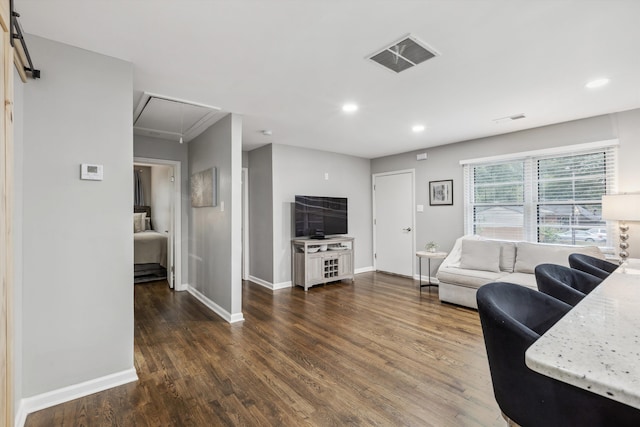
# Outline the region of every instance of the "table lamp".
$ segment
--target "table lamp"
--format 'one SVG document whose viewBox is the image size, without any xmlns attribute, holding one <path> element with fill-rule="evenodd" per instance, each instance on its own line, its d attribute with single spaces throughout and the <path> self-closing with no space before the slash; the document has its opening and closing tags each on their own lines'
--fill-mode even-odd
<svg viewBox="0 0 640 427">
<path fill-rule="evenodd" d="M 629 237 L 628 231 L 629 227 L 624 221 L 640 221 L 640 194 L 620 194 L 616 195 L 608 195 L 602 196 L 602 219 L 619 221 L 619 225 L 620 233 L 619 237 L 620 241 L 620 264 L 624 263 L 629 255 L 628 251 L 629 245 L 628 241 Z"/>
</svg>

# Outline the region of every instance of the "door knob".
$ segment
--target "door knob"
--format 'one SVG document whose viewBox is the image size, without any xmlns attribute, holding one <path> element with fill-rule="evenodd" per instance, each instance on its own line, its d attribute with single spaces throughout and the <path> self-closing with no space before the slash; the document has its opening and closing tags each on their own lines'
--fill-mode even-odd
<svg viewBox="0 0 640 427">
<path fill-rule="evenodd" d="M 404 228 L 403 231 L 411 232 L 410 231 L 412 230 L 411 227 L 406 227 L 408 228 Z"/>
</svg>

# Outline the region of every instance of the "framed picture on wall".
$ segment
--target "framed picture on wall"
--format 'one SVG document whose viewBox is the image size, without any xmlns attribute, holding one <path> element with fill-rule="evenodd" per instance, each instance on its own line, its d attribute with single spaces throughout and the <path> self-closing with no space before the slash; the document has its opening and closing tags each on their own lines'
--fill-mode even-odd
<svg viewBox="0 0 640 427">
<path fill-rule="evenodd" d="M 216 168 L 211 168 L 204 171 L 193 174 L 190 179 L 191 191 L 191 203 L 192 207 L 213 207 L 217 206 L 217 195 Z"/>
<path fill-rule="evenodd" d="M 429 181 L 429 202 L 431 206 L 449 205 L 453 205 L 453 180 L 443 180 L 439 181 Z"/>
</svg>

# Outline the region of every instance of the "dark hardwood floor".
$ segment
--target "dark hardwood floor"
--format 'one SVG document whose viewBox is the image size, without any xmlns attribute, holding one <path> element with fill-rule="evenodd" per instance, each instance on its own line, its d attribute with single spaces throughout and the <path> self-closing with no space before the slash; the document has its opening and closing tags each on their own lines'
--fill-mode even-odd
<svg viewBox="0 0 640 427">
<path fill-rule="evenodd" d="M 244 322 L 231 325 L 222 320 L 186 292 L 171 292 L 164 281 L 135 285 L 135 364 L 140 380 L 28 415 L 26 426 L 465 426 L 505 426 L 494 400 L 477 311 L 440 303 L 435 290 L 419 292 L 417 284 L 408 279 L 379 273 L 365 273 L 356 276 L 355 283 L 338 283 L 312 288 L 306 293 L 299 287 L 272 292 L 250 282 L 244 282 L 243 301 Z"/>
</svg>

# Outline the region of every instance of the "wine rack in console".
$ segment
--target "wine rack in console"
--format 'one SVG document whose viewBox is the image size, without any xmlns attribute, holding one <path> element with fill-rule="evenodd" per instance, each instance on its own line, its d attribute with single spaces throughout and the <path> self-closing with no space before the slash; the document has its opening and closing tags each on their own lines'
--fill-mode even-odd
<svg viewBox="0 0 640 427">
<path fill-rule="evenodd" d="M 354 280 L 354 239 L 350 237 L 339 237 L 320 240 L 308 239 L 293 239 L 291 248 L 292 254 L 292 279 L 294 286 L 303 286 L 306 292 L 310 286 L 348 279 Z"/>
</svg>

